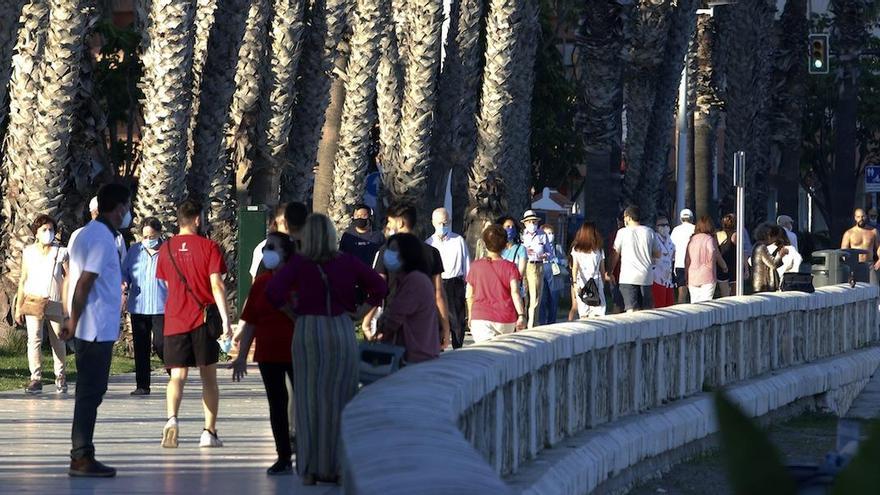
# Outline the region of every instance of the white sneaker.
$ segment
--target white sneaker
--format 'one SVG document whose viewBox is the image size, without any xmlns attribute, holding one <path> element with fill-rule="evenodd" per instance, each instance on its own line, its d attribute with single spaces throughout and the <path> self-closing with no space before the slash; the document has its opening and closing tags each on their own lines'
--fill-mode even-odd
<svg viewBox="0 0 880 495">
<path fill-rule="evenodd" d="M 178 448 L 178 435 L 179 431 L 178 426 L 178 422 L 176 417 L 172 417 L 167 422 L 163 430 L 163 438 L 161 444 L 163 448 Z"/>
<path fill-rule="evenodd" d="M 202 433 L 200 440 L 199 446 L 205 448 L 223 447 L 223 443 L 217 436 L 216 432 L 213 433 L 205 429 Z"/>
</svg>

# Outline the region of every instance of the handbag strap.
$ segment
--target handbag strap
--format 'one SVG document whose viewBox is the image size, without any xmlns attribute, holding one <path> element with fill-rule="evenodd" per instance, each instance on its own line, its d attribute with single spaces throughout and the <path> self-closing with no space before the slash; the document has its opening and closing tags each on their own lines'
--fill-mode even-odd
<svg viewBox="0 0 880 495">
<path fill-rule="evenodd" d="M 325 287 L 325 301 L 327 312 L 327 317 L 332 317 L 331 304 L 331 286 L 328 278 L 323 268 L 320 264 L 316 263 L 316 266 L 322 279 L 323 283 Z"/>
<path fill-rule="evenodd" d="M 168 254 L 172 264 L 176 272 L 188 295 L 199 305 L 200 311 L 204 311 L 208 304 L 202 303 L 194 293 L 188 284 L 187 280 L 178 266 L 172 253 L 171 240 L 167 241 L 168 249 Z"/>
</svg>

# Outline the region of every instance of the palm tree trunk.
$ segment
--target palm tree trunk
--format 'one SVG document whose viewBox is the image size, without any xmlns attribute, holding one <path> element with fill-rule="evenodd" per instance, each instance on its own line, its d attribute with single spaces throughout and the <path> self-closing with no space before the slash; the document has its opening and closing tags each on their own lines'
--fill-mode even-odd
<svg viewBox="0 0 880 495">
<path fill-rule="evenodd" d="M 651 116 L 651 126 L 646 139 L 644 164 L 646 169 L 642 203 L 642 217 L 649 222 L 653 222 L 658 213 L 670 209 L 666 202 L 671 197 L 666 194 L 666 177 L 669 171 L 669 152 L 673 139 L 675 103 L 688 45 L 694 33 L 696 0 L 682 0 L 673 11 L 664 52 L 665 62 L 657 75 L 657 91 Z"/>
<path fill-rule="evenodd" d="M 172 0 L 164 3 L 154 2 L 150 5 L 148 28 L 144 35 L 144 53 L 142 58 L 149 83 L 140 85 L 144 95 L 144 126 L 142 140 L 142 154 L 137 201 L 135 205 L 136 217 L 156 216 L 168 227 L 177 223 L 176 208 L 184 198 L 186 191 L 186 169 L 188 133 L 192 107 L 192 86 L 193 50 L 195 39 L 194 21 L 196 0 Z"/>
<path fill-rule="evenodd" d="M 233 207 L 234 195 L 218 197 L 213 195 L 212 179 L 218 168 L 223 168 L 229 157 L 224 142 L 224 129 L 230 119 L 235 86 L 236 66 L 246 28 L 248 0 L 218 0 L 216 7 L 216 20 L 211 29 L 203 67 L 200 71 L 201 87 L 196 98 L 198 102 L 198 114 L 193 114 L 193 134 L 192 165 L 189 171 L 188 182 L 189 195 L 211 203 L 211 212 L 215 205 L 221 209 Z"/>
<path fill-rule="evenodd" d="M 234 91 L 224 134 L 224 145 L 229 157 L 227 162 L 221 162 L 219 167 L 211 179 L 211 188 L 224 187 L 228 182 L 228 173 L 233 175 L 238 204 L 247 205 L 255 204 L 248 194 L 248 186 L 252 178 L 252 159 L 256 145 L 255 130 L 261 95 L 264 90 L 265 78 L 263 74 L 264 56 L 268 42 L 268 22 L 270 15 L 269 0 L 255 0 L 249 4 L 243 38 L 238 52 L 234 83 Z"/>
<path fill-rule="evenodd" d="M 807 67 L 802 60 L 804 38 L 808 37 L 809 27 L 807 16 L 807 0 L 787 0 L 781 17 L 777 24 L 780 38 L 775 60 L 772 115 L 774 132 L 772 143 L 771 165 L 776 175 L 777 198 L 778 210 L 792 217 L 797 225 L 798 221 L 801 147 L 803 139 L 802 132 L 802 123 L 804 112 L 802 103 L 806 96 Z"/>
<path fill-rule="evenodd" d="M 866 45 L 867 31 L 866 13 L 868 6 L 868 0 L 832 0 L 830 9 L 834 15 L 831 46 L 835 46 L 838 53 L 834 61 L 838 65 L 837 72 L 838 90 L 834 122 L 835 139 L 834 150 L 834 172 L 832 178 L 830 209 L 830 232 L 833 240 L 840 239 L 844 231 L 850 223 L 855 200 L 856 180 L 858 176 L 857 149 L 857 128 L 860 69 L 859 56 L 861 49 Z"/>
<path fill-rule="evenodd" d="M 511 166 L 505 169 L 509 211 L 517 215 L 529 208 L 531 203 L 532 165 L 530 150 L 532 98 L 535 76 L 535 59 L 540 29 L 538 17 L 538 6 L 536 0 L 522 0 L 519 6 L 521 14 L 520 21 L 517 27 L 517 46 L 515 56 L 514 83 L 514 112 L 510 127 L 512 135 L 510 141 Z"/>
<path fill-rule="evenodd" d="M 209 51 L 210 37 L 215 25 L 215 15 L 218 5 L 218 0 L 196 0 L 195 21 L 194 19 L 195 33 L 193 56 L 192 83 L 192 110 L 188 133 L 188 153 L 186 166 L 187 174 L 187 188 L 189 196 L 204 199 L 206 193 L 203 182 L 192 182 L 207 175 L 205 170 L 196 170 L 193 156 L 195 152 L 194 138 L 202 101 L 200 94 L 202 89 L 203 73 Z"/>
<path fill-rule="evenodd" d="M 715 25 L 714 18 L 710 16 L 700 16 L 697 20 L 696 37 L 697 43 L 696 56 L 696 108 L 694 112 L 694 180 L 695 207 L 697 216 L 707 215 L 711 217 L 717 217 L 716 206 L 712 194 L 715 133 L 719 113 L 723 108 L 723 101 L 717 80 L 719 66 L 714 45 L 715 35 Z"/>
<path fill-rule="evenodd" d="M 651 117 L 659 89 L 656 77 L 645 77 L 646 74 L 656 74 L 667 60 L 664 54 L 665 46 L 670 34 L 669 30 L 674 7 L 666 0 L 659 2 L 648 0 L 641 0 L 634 13 L 630 54 L 631 61 L 625 76 L 624 95 L 627 119 L 627 134 L 624 152 L 626 165 L 626 171 L 623 182 L 623 203 L 644 207 L 642 192 L 645 186 L 647 171 L 644 161 L 648 134 L 653 123 Z"/>
<path fill-rule="evenodd" d="M 332 72 L 346 23 L 346 17 L 351 5 L 351 0 L 313 0 L 308 16 L 309 21 L 300 70 L 302 74 L 297 83 L 297 92 L 299 96 L 293 110 L 293 122 L 289 141 L 290 163 L 281 179 L 281 199 L 286 202 L 291 201 L 307 202 L 309 189 L 329 100 L 329 91 L 331 86 Z"/>
<path fill-rule="evenodd" d="M 584 106 L 580 114 L 584 135 L 586 173 L 583 190 L 585 219 L 597 223 L 602 234 L 607 235 L 616 229 L 616 219 L 619 207 L 618 198 L 621 186 L 619 178 L 620 168 L 623 65 L 624 28 L 622 20 L 626 3 L 619 0 L 588 1 L 584 5 L 583 19 L 578 35 L 579 61 L 584 99 Z"/>
<path fill-rule="evenodd" d="M 47 30 L 48 14 L 48 0 L 30 0 L 22 9 L 20 19 L 21 28 L 17 31 L 15 54 L 12 58 L 12 70 L 9 80 L 9 117 L 6 137 L 2 147 L 5 151 L 0 169 L 2 192 L 2 237 L 0 241 L 0 252 L 4 253 L 2 285 L 0 292 L 0 321 L 5 322 L 11 321 L 10 316 L 19 276 L 21 254 L 31 235 L 27 224 L 34 219 L 27 217 L 26 205 L 29 201 L 25 185 L 31 152 L 29 139 L 33 131 L 36 112 L 37 94 L 41 80 L 39 76 Z"/>
<path fill-rule="evenodd" d="M 387 1 L 381 13 L 382 17 L 383 35 L 380 44 L 380 58 L 378 67 L 377 86 L 377 101 L 379 132 L 379 154 L 378 161 L 383 169 L 395 170 L 399 168 L 400 151 L 399 146 L 399 139 L 404 82 L 403 66 L 394 21 Z"/>
<path fill-rule="evenodd" d="M 292 110 L 296 94 L 295 84 L 302 48 L 304 0 L 273 0 L 273 15 L 270 34 L 270 44 L 267 91 L 261 105 L 261 112 L 257 127 L 258 144 L 257 157 L 254 166 L 254 178 L 251 182 L 251 198 L 257 203 L 271 205 L 277 204 L 281 189 L 280 181 L 282 174 L 291 178 L 293 173 L 287 160 L 291 125 Z"/>
<path fill-rule="evenodd" d="M 746 188 L 748 196 L 746 203 L 746 225 L 754 226 L 767 220 L 767 201 L 769 189 L 769 117 L 770 89 L 775 38 L 767 33 L 773 33 L 773 22 L 775 3 L 771 0 L 744 0 L 736 4 L 716 9 L 719 54 L 726 83 L 725 170 L 733 171 L 733 153 L 741 150 L 746 152 Z"/>
<path fill-rule="evenodd" d="M 384 185 L 391 202 L 403 202 L 422 207 L 426 207 L 427 176 L 430 168 L 431 150 L 431 140 L 437 96 L 436 91 L 439 70 L 443 13 L 442 1 L 437 0 L 415 0 L 407 3 L 405 8 L 409 34 L 406 44 L 400 45 L 404 54 L 404 85 L 401 115 L 406 117 L 401 119 L 399 145 L 399 160 L 384 167 Z"/>
<path fill-rule="evenodd" d="M 520 19 L 519 0 L 490 0 L 487 7 L 486 34 L 486 55 L 477 131 L 477 149 L 469 184 L 471 202 L 467 213 L 466 232 L 470 246 L 475 247 L 480 234 L 487 221 L 491 221 L 508 211 L 506 185 L 502 173 L 504 168 L 510 166 L 510 157 L 507 153 L 511 136 L 507 129 L 513 116 L 514 100 L 515 95 L 511 82 L 514 76 L 517 34 L 515 28 Z"/>
<path fill-rule="evenodd" d="M 453 3 L 446 47 L 446 56 L 441 75 L 438 90 L 436 134 L 434 144 L 436 156 L 430 183 L 435 185 L 432 195 L 436 204 L 440 204 L 444 199 L 447 174 L 452 171 L 453 231 L 463 232 L 468 197 L 467 179 L 476 153 L 476 123 L 480 93 L 480 84 L 484 62 L 483 53 L 485 42 L 481 36 L 481 26 L 485 17 L 485 0 L 459 0 Z"/>
<path fill-rule="evenodd" d="M 327 109 L 324 126 L 317 156 L 318 165 L 315 177 L 312 210 L 317 213 L 327 214 L 331 200 L 336 157 L 339 143 L 343 108 L 345 97 L 345 89 L 344 80 L 340 76 L 346 72 L 350 49 L 347 42 L 343 42 L 340 47 L 340 54 L 337 58 L 335 69 L 336 75 L 331 82 L 330 93 L 330 103 Z"/>
<path fill-rule="evenodd" d="M 13 66 L 11 60 L 16 37 L 19 30 L 19 23 L 25 0 L 7 0 L 0 8 L 0 141 L 2 141 L 8 113 L 8 85 Z"/>
<path fill-rule="evenodd" d="M 371 141 L 371 132 L 377 121 L 377 111 L 375 106 L 379 45 L 382 32 L 380 23 L 381 15 L 381 0 L 358 0 L 352 24 L 353 31 L 350 42 L 351 50 L 346 72 L 345 93 L 333 185 L 332 200 L 329 206 L 329 215 L 340 232 L 349 226 L 351 208 L 362 199 Z"/>
</svg>

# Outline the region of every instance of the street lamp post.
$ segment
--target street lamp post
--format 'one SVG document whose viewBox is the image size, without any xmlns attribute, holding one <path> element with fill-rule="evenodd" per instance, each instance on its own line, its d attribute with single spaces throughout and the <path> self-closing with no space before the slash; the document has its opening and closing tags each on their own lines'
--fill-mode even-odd
<svg viewBox="0 0 880 495">
<path fill-rule="evenodd" d="M 744 256 L 744 242 L 745 198 L 745 152 L 739 151 L 734 154 L 734 172 L 733 177 L 736 190 L 736 241 L 735 245 L 736 251 L 736 295 L 740 296 L 744 295 L 744 283 L 743 270 L 745 261 Z"/>
</svg>

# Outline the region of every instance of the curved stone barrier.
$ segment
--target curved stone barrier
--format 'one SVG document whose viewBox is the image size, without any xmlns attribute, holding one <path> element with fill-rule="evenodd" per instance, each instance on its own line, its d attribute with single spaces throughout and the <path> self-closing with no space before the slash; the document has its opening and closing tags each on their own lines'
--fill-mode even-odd
<svg viewBox="0 0 880 495">
<path fill-rule="evenodd" d="M 556 324 L 518 333 L 443 355 L 440 359 L 407 368 L 364 389 L 344 410 L 342 426 L 342 451 L 346 494 L 501 494 L 515 491 L 501 479 L 514 474 L 542 451 L 579 432 L 615 422 L 697 394 L 709 387 L 728 386 L 775 371 L 851 352 L 878 340 L 878 288 L 859 283 L 855 288 L 836 286 L 818 289 L 815 294 L 775 293 L 731 298 L 588 321 Z"/>
</svg>

